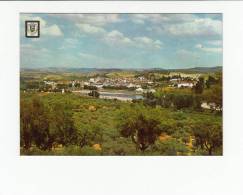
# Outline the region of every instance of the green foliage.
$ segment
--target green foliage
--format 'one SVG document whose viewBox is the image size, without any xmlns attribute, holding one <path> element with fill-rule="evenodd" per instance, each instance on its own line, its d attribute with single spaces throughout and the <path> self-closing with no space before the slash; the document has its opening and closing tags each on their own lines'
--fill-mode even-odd
<svg viewBox="0 0 243 195">
<path fill-rule="evenodd" d="M 178 95 L 174 95 L 173 100 L 174 105 L 177 109 L 188 108 L 193 106 L 193 100 L 194 100 L 192 95 L 188 95 L 184 94 L 186 95 L 176 94 Z"/>
<path fill-rule="evenodd" d="M 31 146 L 32 142 L 39 148 L 44 150 L 51 149 L 54 142 L 65 145 L 72 143 L 75 138 L 75 131 L 73 127 L 73 121 L 71 120 L 72 114 L 61 105 L 57 103 L 50 105 L 45 105 L 39 97 L 34 97 L 31 101 L 27 102 L 21 102 L 21 116 L 20 114 L 21 122 L 21 144 L 23 144 L 23 147 L 27 149 Z"/>
<path fill-rule="evenodd" d="M 204 89 L 204 78 L 203 77 L 199 77 L 199 79 L 195 86 L 194 85 L 194 90 L 196 94 L 202 94 Z"/>
<path fill-rule="evenodd" d="M 97 87 L 95 86 L 84 85 L 84 89 L 93 90 L 97 90 Z"/>
<path fill-rule="evenodd" d="M 174 156 L 177 155 L 188 155 L 186 154 L 190 151 L 189 150 L 186 146 L 186 145 L 180 142 L 175 139 L 167 139 L 169 140 L 161 141 L 156 141 L 152 149 L 152 151 L 155 151 L 155 154 L 160 155 Z"/>
<path fill-rule="evenodd" d="M 34 155 L 188 155 L 186 154 L 199 155 L 208 153 L 207 146 L 201 147 L 196 137 L 201 135 L 196 133 L 195 129 L 205 129 L 204 122 L 210 127 L 218 127 L 218 130 L 222 132 L 222 115 L 209 112 L 200 112 L 190 109 L 185 109 L 165 108 L 159 105 L 154 106 L 145 105 L 141 102 L 133 103 L 87 97 L 81 97 L 74 94 L 40 93 L 21 93 L 20 112 L 20 116 L 21 154 Z M 212 153 L 217 155 L 222 153 L 222 143 L 213 144 Z M 194 150 L 189 150 L 187 144 L 190 136 L 195 137 L 194 146 Z M 170 139 L 162 141 L 158 140 L 162 132 L 169 135 Z M 211 135 L 211 144 L 213 138 L 222 141 L 219 134 Z M 100 149 L 94 149 L 93 145 L 100 145 Z"/>
<path fill-rule="evenodd" d="M 204 121 L 203 123 L 199 123 L 194 126 L 193 129 L 193 134 L 195 138 L 195 145 L 197 148 L 204 149 L 208 152 L 208 155 L 212 155 L 213 153 L 214 152 L 219 150 L 217 149 L 221 148 L 222 151 L 222 128 L 221 124 L 215 124 Z"/>
<path fill-rule="evenodd" d="M 150 93 L 148 93 L 144 94 L 144 104 L 147 105 L 154 107 L 157 105 L 161 106 L 165 108 L 174 108 L 180 110 L 180 109 L 191 108 L 196 110 L 200 110 L 201 108 L 202 99 L 200 96 L 192 94 L 178 93 L 169 93 L 165 92 L 159 93 L 157 92 L 156 94 Z"/>
<path fill-rule="evenodd" d="M 102 153 L 105 155 L 137 155 L 138 153 L 138 152 L 134 144 L 131 140 L 132 139 L 122 138 L 124 137 L 119 137 L 114 140 L 109 139 L 105 142 L 102 145 Z"/>
<path fill-rule="evenodd" d="M 207 88 L 210 88 L 210 86 L 216 84 L 217 83 L 217 79 L 214 77 L 210 75 L 209 75 L 207 80 L 206 81 L 205 85 L 206 85 Z"/>
<path fill-rule="evenodd" d="M 216 107 L 220 109 L 221 110 L 222 110 L 223 104 L 222 90 L 222 86 L 220 85 L 213 85 L 215 86 L 211 86 L 211 88 L 205 92 L 204 96 L 204 100 L 206 100 L 208 102 L 215 103 Z"/>
<path fill-rule="evenodd" d="M 143 107 L 141 104 L 139 107 L 137 106 L 132 107 L 132 109 L 125 109 L 122 114 L 122 119 L 120 124 L 121 134 L 122 136 L 126 137 L 130 137 L 134 143 L 135 143 L 137 148 L 143 151 L 149 147 L 149 146 L 155 142 L 156 138 L 159 134 L 160 133 L 159 124 L 159 120 L 156 114 L 156 109 L 153 113 L 151 109 Z"/>
</svg>

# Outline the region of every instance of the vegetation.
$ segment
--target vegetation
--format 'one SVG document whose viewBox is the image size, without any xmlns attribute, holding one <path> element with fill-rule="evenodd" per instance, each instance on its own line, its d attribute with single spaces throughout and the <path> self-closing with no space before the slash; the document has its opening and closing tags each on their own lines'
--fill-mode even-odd
<svg viewBox="0 0 243 195">
<path fill-rule="evenodd" d="M 218 155 L 222 154 L 222 117 L 215 113 L 188 111 L 183 112 L 169 108 L 156 107 L 156 108 L 145 106 L 140 103 L 128 103 L 110 100 L 92 99 L 78 96 L 71 94 L 49 94 L 42 96 L 38 93 L 31 94 L 21 94 L 21 154 L 48 154 L 71 155 L 171 155 Z M 195 139 L 190 147 L 191 136 Z M 98 144 L 97 148 L 93 147 Z"/>
<path fill-rule="evenodd" d="M 70 85 L 63 82 L 50 92 L 47 88 L 52 88 L 42 82 L 43 77 L 49 77 L 44 73 L 38 77 L 32 74 L 21 78 L 20 109 L 20 143 L 22 155 L 222 155 L 223 134 L 222 129 L 222 77 L 220 73 L 205 75 L 199 78 L 194 88 L 183 88 L 169 87 L 167 76 L 168 72 L 157 72 L 146 73 L 136 73 L 122 72 L 118 74 L 124 77 L 128 75 L 136 77 L 145 76 L 150 77 L 155 80 L 154 86 L 157 86 L 155 93 L 150 92 L 144 93 L 142 100 L 124 101 L 101 99 L 99 95 L 99 90 L 94 86 L 84 86 L 86 90 L 91 90 L 87 96 L 81 96 L 74 93 L 66 93 L 71 87 L 80 88 L 79 84 Z M 213 103 L 213 108 L 208 110 L 201 107 L 202 102 Z M 118 75 L 114 71 L 106 76 L 114 77 Z M 180 75 L 176 74 L 173 78 L 180 78 Z M 61 93 L 61 89 L 65 89 L 65 93 Z M 83 74 L 81 79 L 86 79 Z"/>
</svg>

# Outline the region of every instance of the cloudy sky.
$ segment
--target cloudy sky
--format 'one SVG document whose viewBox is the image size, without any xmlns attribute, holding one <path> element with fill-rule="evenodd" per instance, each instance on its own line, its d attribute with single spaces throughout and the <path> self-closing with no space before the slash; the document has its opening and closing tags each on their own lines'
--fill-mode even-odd
<svg viewBox="0 0 243 195">
<path fill-rule="evenodd" d="M 20 39 L 21 68 L 59 67 L 98 68 L 178 68 L 203 67 L 222 66 L 222 14 L 21 14 L 20 21 L 21 28 Z M 25 38 L 25 20 L 40 20 L 40 38 Z"/>
</svg>

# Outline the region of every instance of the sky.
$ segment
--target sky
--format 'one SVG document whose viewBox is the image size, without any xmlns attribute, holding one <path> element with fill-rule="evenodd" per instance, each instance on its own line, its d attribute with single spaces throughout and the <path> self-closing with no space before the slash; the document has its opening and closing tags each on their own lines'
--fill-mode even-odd
<svg viewBox="0 0 243 195">
<path fill-rule="evenodd" d="M 162 68 L 167 69 L 180 68 L 207 67 L 222 66 L 222 14 L 20 14 L 20 64 L 21 68 L 45 68 L 49 67 L 66 68 L 112 68 L 137 69 Z M 25 20 L 40 20 L 40 38 L 25 38 Z"/>
</svg>

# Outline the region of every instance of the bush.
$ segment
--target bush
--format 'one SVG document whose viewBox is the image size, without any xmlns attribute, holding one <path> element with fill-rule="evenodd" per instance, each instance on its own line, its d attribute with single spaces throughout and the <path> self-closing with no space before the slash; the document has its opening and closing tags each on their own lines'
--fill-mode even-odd
<svg viewBox="0 0 243 195">
<path fill-rule="evenodd" d="M 154 150 L 156 155 L 156 153 L 159 155 L 166 155 L 170 156 L 171 155 L 187 155 L 187 154 L 189 151 L 185 144 L 183 144 L 175 139 L 170 139 L 163 141 L 159 141 L 159 140 L 155 142 L 154 146 L 152 148 L 153 152 Z"/>
<path fill-rule="evenodd" d="M 105 155 L 136 155 L 137 153 L 136 147 L 135 147 L 133 142 L 129 139 L 120 137 L 114 140 L 108 140 L 102 144 L 102 153 Z"/>
</svg>

